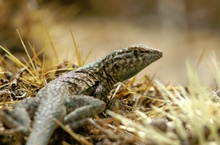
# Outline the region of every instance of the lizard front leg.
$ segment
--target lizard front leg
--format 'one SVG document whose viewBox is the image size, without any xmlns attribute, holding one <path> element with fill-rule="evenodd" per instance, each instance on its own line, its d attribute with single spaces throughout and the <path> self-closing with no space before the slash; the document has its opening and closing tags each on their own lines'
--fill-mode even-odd
<svg viewBox="0 0 220 145">
<path fill-rule="evenodd" d="M 28 132 L 30 128 L 31 120 L 39 104 L 41 98 L 37 97 L 36 98 L 26 99 L 19 102 L 15 104 L 12 111 L 6 108 L 4 110 L 0 111 L 0 118 L 3 124 L 4 124 L 11 129 L 9 129 L 2 132 L 0 133 L 2 134 L 6 134 L 21 133 L 23 134 L 28 133 Z"/>
<path fill-rule="evenodd" d="M 89 117 L 91 117 L 96 114 L 103 112 L 105 110 L 106 106 L 105 102 L 103 102 L 103 101 L 90 96 L 80 95 L 75 95 L 73 96 L 68 97 L 65 99 L 65 103 L 67 110 L 68 114 L 69 113 L 66 117 L 65 116 L 63 121 L 65 125 L 71 128 L 71 129 L 75 129 L 87 123 Z"/>
</svg>

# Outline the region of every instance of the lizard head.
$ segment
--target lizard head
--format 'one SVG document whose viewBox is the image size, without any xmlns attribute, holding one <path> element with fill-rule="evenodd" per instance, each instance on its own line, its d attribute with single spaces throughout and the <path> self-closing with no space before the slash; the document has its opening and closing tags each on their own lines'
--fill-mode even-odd
<svg viewBox="0 0 220 145">
<path fill-rule="evenodd" d="M 133 45 L 127 48 L 119 50 L 117 50 L 110 54 L 105 57 L 105 62 L 103 66 L 103 69 L 105 69 L 105 72 L 109 74 L 112 78 L 113 80 L 118 81 L 123 81 L 132 77 L 142 70 L 143 69 L 155 61 L 162 57 L 162 52 L 156 49 L 149 48 L 146 46 L 140 44 L 138 45 Z"/>
</svg>

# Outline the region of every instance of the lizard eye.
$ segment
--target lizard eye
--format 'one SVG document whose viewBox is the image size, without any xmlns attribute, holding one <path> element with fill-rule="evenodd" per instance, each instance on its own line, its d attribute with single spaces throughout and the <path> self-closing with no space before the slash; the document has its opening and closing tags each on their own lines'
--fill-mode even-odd
<svg viewBox="0 0 220 145">
<path fill-rule="evenodd" d="M 133 53 L 135 57 L 138 57 L 138 51 L 136 50 L 134 50 L 134 53 Z"/>
<path fill-rule="evenodd" d="M 97 87 L 100 83 L 100 81 L 96 80 L 94 86 Z"/>
</svg>

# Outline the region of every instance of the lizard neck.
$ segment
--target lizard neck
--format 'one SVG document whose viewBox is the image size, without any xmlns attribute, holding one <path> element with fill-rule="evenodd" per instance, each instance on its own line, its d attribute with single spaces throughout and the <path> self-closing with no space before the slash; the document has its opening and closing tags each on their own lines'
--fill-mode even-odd
<svg viewBox="0 0 220 145">
<path fill-rule="evenodd" d="M 93 79 L 98 81 L 102 84 L 105 85 L 105 86 L 107 90 L 111 90 L 114 85 L 115 84 L 119 82 L 112 77 L 114 76 L 112 76 L 107 72 L 103 66 L 101 67 L 90 67 L 92 68 L 86 67 L 84 69 L 84 67 L 77 70 L 76 71 L 76 72 L 80 72 L 88 74 L 91 77 L 89 78 L 93 78 Z"/>
<path fill-rule="evenodd" d="M 92 77 L 95 77 L 95 79 L 101 81 L 99 82 L 104 83 L 109 86 L 110 86 L 110 90 L 113 86 L 113 85 L 119 82 L 119 80 L 115 78 L 107 68 L 106 65 L 112 65 L 107 63 L 109 63 L 107 56 L 103 58 L 98 60 L 92 63 L 90 63 L 81 68 L 80 68 L 75 71 L 83 71 L 83 72 L 88 74 Z"/>
</svg>

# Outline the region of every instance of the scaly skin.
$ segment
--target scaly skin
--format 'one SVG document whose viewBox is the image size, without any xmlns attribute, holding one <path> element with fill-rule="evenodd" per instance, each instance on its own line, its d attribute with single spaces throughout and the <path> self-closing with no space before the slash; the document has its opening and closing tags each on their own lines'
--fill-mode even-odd
<svg viewBox="0 0 220 145">
<path fill-rule="evenodd" d="M 25 145 L 45 145 L 49 142 L 50 138 L 54 131 L 58 126 L 55 120 L 59 120 L 67 126 L 73 129 L 84 125 L 89 117 L 104 111 L 107 105 L 109 105 L 109 100 L 107 97 L 114 84 L 128 79 L 134 76 L 148 65 L 162 57 L 162 53 L 158 50 L 149 48 L 143 45 L 134 45 L 124 49 L 114 51 L 103 58 L 98 60 L 83 67 L 67 73 L 57 78 L 49 83 L 37 93 L 36 98 L 26 99 L 15 104 L 13 112 L 7 109 L 0 112 L 2 122 L 12 129 L 9 131 L 14 132 L 27 133 L 29 130 L 31 125 L 30 121 L 34 116 L 32 131 Z"/>
</svg>

